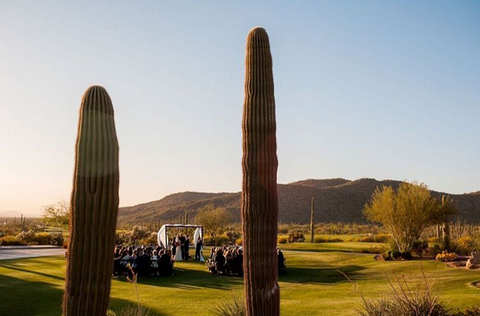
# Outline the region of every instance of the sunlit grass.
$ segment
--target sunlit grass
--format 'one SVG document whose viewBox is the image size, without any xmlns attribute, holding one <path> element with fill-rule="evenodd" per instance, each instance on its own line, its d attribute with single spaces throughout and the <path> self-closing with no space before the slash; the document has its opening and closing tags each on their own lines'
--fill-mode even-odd
<svg viewBox="0 0 480 316">
<path fill-rule="evenodd" d="M 326 244 L 286 244 L 290 250 L 285 252 L 288 273 L 280 277 L 282 315 L 354 315 L 361 305 L 361 298 L 352 290 L 352 285 L 338 270 L 343 272 L 359 285 L 365 297 L 380 297 L 385 294 L 387 287 L 384 274 L 393 270 L 413 281 L 422 279 L 418 262 L 380 262 L 373 260 L 373 255 L 368 255 L 321 249 L 309 251 L 307 246 L 333 246 Z M 218 303 L 242 296 L 242 280 L 234 277 L 216 277 L 209 274 L 202 263 L 190 261 L 176 263 L 174 277 L 152 278 L 139 278 L 138 288 L 141 304 L 147 308 L 155 315 L 208 315 Z M 0 261 L 0 315 L 4 316 L 23 315 L 59 316 L 65 271 L 65 259 L 61 257 L 46 257 L 16 260 Z M 476 272 L 447 268 L 445 264 L 432 261 L 422 262 L 428 277 L 434 277 L 442 296 L 451 306 L 464 308 L 477 303 L 480 290 L 468 284 L 480 279 L 480 274 Z M 112 283 L 111 308 L 116 311 L 128 304 L 136 303 L 133 285 L 122 279 L 114 279 Z M 333 245 L 344 246 L 349 243 L 339 243 Z"/>
</svg>

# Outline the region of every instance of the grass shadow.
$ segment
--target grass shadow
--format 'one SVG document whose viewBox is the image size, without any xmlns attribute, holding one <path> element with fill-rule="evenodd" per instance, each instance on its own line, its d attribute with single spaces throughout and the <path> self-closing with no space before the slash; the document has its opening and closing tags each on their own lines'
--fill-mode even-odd
<svg viewBox="0 0 480 316">
<path fill-rule="evenodd" d="M 335 267 L 330 266 L 314 267 L 287 267 L 287 273 L 279 276 L 279 282 L 310 284 L 333 284 L 345 282 L 349 282 L 342 273 L 344 273 L 352 280 L 361 280 L 365 278 L 361 271 L 367 268 L 357 265 L 345 265 L 347 266 Z"/>
<path fill-rule="evenodd" d="M 243 279 L 239 277 L 215 276 L 211 274 L 208 270 L 191 269 L 187 267 L 183 268 L 174 267 L 173 276 L 168 276 L 156 277 L 152 276 L 148 277 L 138 277 L 138 284 L 163 287 L 172 288 L 172 287 L 185 290 L 195 290 L 207 288 L 209 289 L 228 290 L 235 287 L 240 284 L 243 284 Z M 124 278 L 122 277 L 116 280 L 122 282 L 129 282 Z"/>
<path fill-rule="evenodd" d="M 13 264 L 8 264 L 0 263 L 0 268 L 2 268 L 14 270 L 27 273 L 34 274 L 45 277 L 64 281 L 66 279 L 65 278 L 53 275 L 35 271 L 31 270 L 23 269 Z"/>
</svg>

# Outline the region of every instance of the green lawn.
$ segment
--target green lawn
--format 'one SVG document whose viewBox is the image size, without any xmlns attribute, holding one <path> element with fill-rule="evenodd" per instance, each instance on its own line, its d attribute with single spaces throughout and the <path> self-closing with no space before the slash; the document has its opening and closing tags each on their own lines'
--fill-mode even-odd
<svg viewBox="0 0 480 316">
<path fill-rule="evenodd" d="M 368 297 L 384 297 L 387 288 L 384 274 L 394 270 L 400 275 L 405 274 L 408 279 L 414 281 L 422 280 L 418 261 L 408 262 L 376 262 L 371 255 L 334 251 L 322 247 L 333 247 L 329 244 L 289 244 L 284 246 L 287 263 L 288 274 L 280 277 L 282 315 L 355 315 L 355 310 L 360 308 L 361 299 L 352 289 L 352 285 L 337 270 L 344 272 L 354 281 L 358 283 L 363 294 Z M 242 296 L 242 279 L 230 277 L 214 277 L 208 273 L 203 264 L 194 262 L 181 262 L 176 264 L 174 277 L 139 279 L 139 295 L 141 303 L 150 308 L 156 315 L 208 315 L 210 308 L 219 302 L 231 299 L 235 296 Z M 4 261 L 0 261 L 0 316 L 31 316 L 35 315 L 50 316 L 59 316 L 65 269 L 65 259 L 60 256 Z M 432 261 L 424 261 L 423 266 L 429 277 L 434 277 L 444 299 L 449 302 L 450 306 L 463 308 L 478 303 L 480 290 L 468 284 L 480 279 L 480 273 L 471 271 L 447 268 L 445 264 Z M 135 295 L 133 285 L 121 279 L 114 279 L 112 283 L 111 307 L 114 311 L 125 304 L 135 302 Z M 336 243 L 341 247 L 345 247 L 347 243 Z"/>
</svg>

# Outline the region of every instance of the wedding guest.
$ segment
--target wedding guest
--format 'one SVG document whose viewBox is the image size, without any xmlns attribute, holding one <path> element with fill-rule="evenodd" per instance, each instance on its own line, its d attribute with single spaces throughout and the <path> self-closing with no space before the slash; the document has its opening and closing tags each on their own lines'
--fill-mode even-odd
<svg viewBox="0 0 480 316">
<path fill-rule="evenodd" d="M 188 234 L 185 238 L 184 247 L 184 259 L 187 260 L 189 259 L 189 248 L 190 242 Z"/>
<path fill-rule="evenodd" d="M 201 257 L 201 250 L 203 246 L 203 242 L 200 236 L 197 239 L 196 247 L 195 252 L 195 260 L 196 260 L 200 261 Z"/>
</svg>

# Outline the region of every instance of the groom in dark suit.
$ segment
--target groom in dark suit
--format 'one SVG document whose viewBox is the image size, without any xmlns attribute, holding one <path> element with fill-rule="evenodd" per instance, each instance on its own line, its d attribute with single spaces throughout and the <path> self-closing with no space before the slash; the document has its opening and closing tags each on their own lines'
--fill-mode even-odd
<svg viewBox="0 0 480 316">
<path fill-rule="evenodd" d="M 183 234 L 181 234 L 179 238 L 179 241 L 181 245 L 181 251 L 183 260 L 186 260 L 185 255 L 185 240 L 186 240 Z"/>
<path fill-rule="evenodd" d="M 185 244 L 184 251 L 184 260 L 188 260 L 189 258 L 189 246 L 190 242 L 188 234 L 185 239 L 185 241 L 184 246 Z"/>
</svg>

